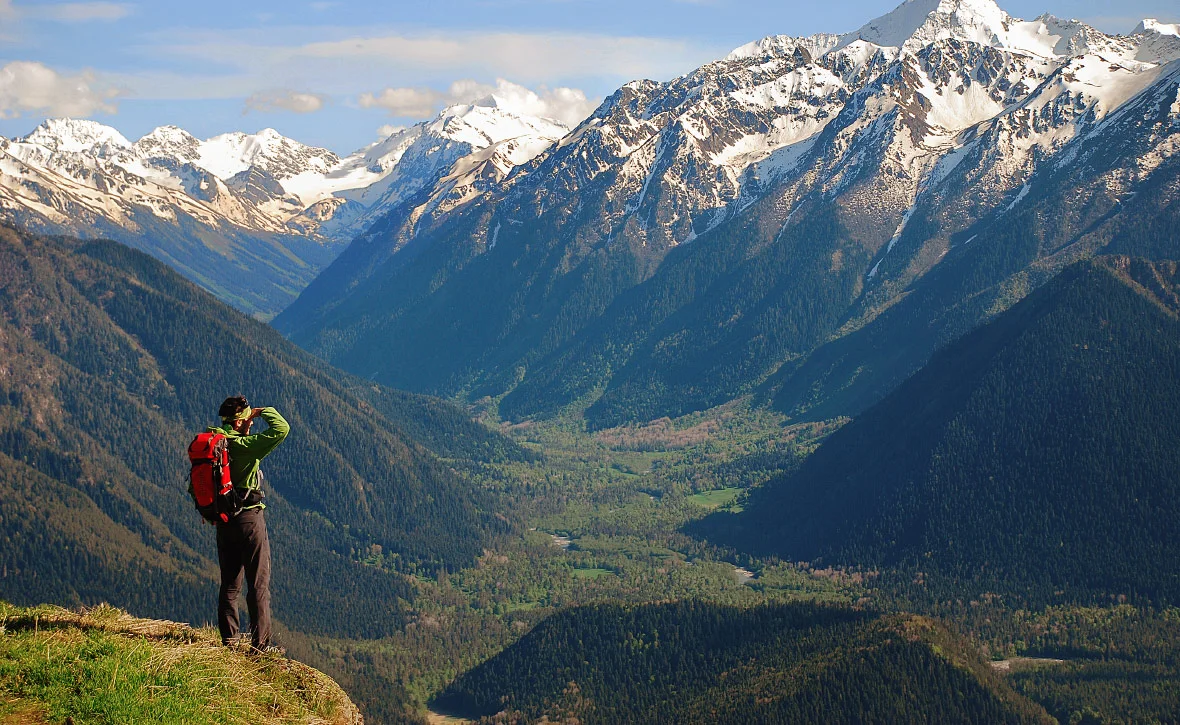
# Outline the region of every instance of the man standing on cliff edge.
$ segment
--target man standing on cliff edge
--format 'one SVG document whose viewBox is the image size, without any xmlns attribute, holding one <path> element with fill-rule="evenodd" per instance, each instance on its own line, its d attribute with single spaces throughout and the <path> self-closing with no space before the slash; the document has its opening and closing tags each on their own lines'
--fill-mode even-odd
<svg viewBox="0 0 1180 725">
<path fill-rule="evenodd" d="M 273 407 L 250 408 L 245 396 L 228 397 L 221 405 L 218 412 L 224 426 L 210 428 L 209 432 L 222 432 L 227 438 L 232 483 L 242 501 L 240 513 L 217 525 L 217 543 L 221 580 L 218 611 L 218 624 L 223 644 L 228 645 L 239 635 L 238 601 L 244 574 L 247 586 L 247 604 L 252 630 L 252 646 L 255 651 L 282 654 L 282 649 L 272 645 L 269 589 L 271 566 L 269 541 L 264 517 L 261 460 L 286 439 L 290 429 L 289 424 Z M 269 425 L 265 431 L 251 435 L 250 430 L 255 418 L 261 418 Z"/>
</svg>

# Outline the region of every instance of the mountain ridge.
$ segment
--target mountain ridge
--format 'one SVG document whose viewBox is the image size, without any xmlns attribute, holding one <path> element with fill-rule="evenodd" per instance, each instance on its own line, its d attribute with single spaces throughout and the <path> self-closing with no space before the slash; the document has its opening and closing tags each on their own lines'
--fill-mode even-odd
<svg viewBox="0 0 1180 725">
<path fill-rule="evenodd" d="M 426 190 L 433 190 L 436 205 L 459 206 L 478 196 L 483 186 L 536 155 L 566 132 L 562 123 L 517 113 L 509 103 L 492 96 L 471 104 L 446 107 L 437 117 L 402 130 L 347 157 L 299 143 L 268 128 L 253 134 L 230 132 L 203 141 L 175 126 L 159 127 L 132 143 L 113 128 L 88 120 L 50 119 L 22 138 L 0 139 L 0 217 L 36 231 L 115 239 L 155 255 L 231 304 L 265 319 L 279 312 L 332 260 L 347 241 L 387 208 Z"/>
<path fill-rule="evenodd" d="M 926 366 L 828 440 L 793 473 L 752 492 L 745 512 L 703 523 L 701 533 L 760 552 L 830 564 L 901 568 L 914 597 L 942 597 L 950 591 L 993 592 L 1019 602 L 1106 601 L 1118 596 L 1172 603 L 1180 593 L 1180 574 L 1171 563 L 1169 461 L 1177 431 L 1168 410 L 1177 393 L 1173 372 L 1180 364 L 1180 302 L 1177 263 L 1111 256 L 1076 263 L 1003 313 L 937 352 Z"/>
<path fill-rule="evenodd" d="M 152 257 L 114 242 L 44 238 L 0 227 L 0 344 L 5 351 L 0 367 L 0 504 L 11 544 L 0 553 L 0 596 L 22 605 L 53 599 L 64 605 L 92 605 L 104 600 L 152 616 L 207 621 L 217 574 L 211 531 L 196 514 L 187 493 L 183 451 L 195 433 L 216 422 L 216 407 L 226 395 L 244 392 L 259 404 L 275 405 L 293 426 L 287 444 L 267 462 L 268 525 L 274 546 L 276 619 L 302 632 L 376 638 L 401 626 L 415 590 L 409 575 L 462 567 L 514 526 L 468 471 L 481 462 L 523 460 L 529 456 L 447 403 L 389 391 L 340 373 L 283 340 L 276 332 L 220 303 Z M 381 566 L 365 562 L 381 551 Z"/>
<path fill-rule="evenodd" d="M 593 724 L 663 721 L 685 723 L 744 723 L 927 721 L 1036 723 L 1052 721 L 1041 708 L 1011 692 L 969 646 L 936 621 L 913 615 L 884 615 L 865 610 L 800 603 L 735 608 L 686 600 L 635 605 L 605 603 L 570 609 L 551 616 L 503 652 L 460 676 L 437 698 L 439 703 L 466 715 L 518 721 L 578 721 Z"/>
<path fill-rule="evenodd" d="M 974 244 L 999 257 L 1016 258 L 999 231 L 1052 185 L 1063 185 L 1051 203 L 1078 207 L 1066 187 L 1103 205 L 1176 173 L 1167 162 L 1174 153 L 1177 38 L 1148 28 L 1134 36 L 1111 36 L 1077 21 L 1011 19 L 992 2 L 930 4 L 933 12 L 903 24 L 923 45 L 880 46 L 853 36 L 769 37 L 665 84 L 642 80 L 625 85 L 557 145 L 517 169 L 491 192 L 463 208 L 427 216 L 386 215 L 274 322 L 296 342 L 348 369 L 404 388 L 501 400 L 500 411 L 511 420 L 584 409 L 593 428 L 686 413 L 754 392 L 831 341 L 855 332 L 894 307 Z M 953 333 L 934 322 L 948 313 L 946 300 L 919 311 L 906 334 L 902 379 Z M 1042 204 L 1039 213 L 1066 216 L 1062 237 L 1083 232 L 1085 216 Z M 1022 269 L 992 266 L 985 288 L 1001 289 Z M 1036 266 L 1062 250 L 1045 244 L 1020 263 Z M 954 329 L 959 334 L 996 311 L 984 307 Z M 820 395 L 840 397 L 844 384 L 835 379 Z M 997 39 L 988 46 L 977 41 L 985 25 Z M 820 323 L 806 329 L 794 323 L 805 316 Z M 1116 208 L 1113 225 L 1132 222 Z M 1096 139 L 1110 140 L 1111 149 L 1098 151 Z"/>
</svg>

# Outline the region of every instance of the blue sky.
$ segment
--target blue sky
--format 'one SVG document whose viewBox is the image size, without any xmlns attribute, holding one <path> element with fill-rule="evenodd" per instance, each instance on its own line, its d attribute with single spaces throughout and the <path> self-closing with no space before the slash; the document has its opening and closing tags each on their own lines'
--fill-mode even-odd
<svg viewBox="0 0 1180 725">
<path fill-rule="evenodd" d="M 114 126 L 132 140 L 160 125 L 176 124 L 203 138 L 231 130 L 255 131 L 268 126 L 301 141 L 347 153 L 376 139 L 381 128 L 420 120 L 448 101 L 465 100 L 500 81 L 505 92 L 535 92 L 538 106 L 572 119 L 626 81 L 641 77 L 667 80 L 765 35 L 849 31 L 892 9 L 901 0 L 857 0 L 821 3 L 762 0 L 465 0 L 290 2 L 131 0 L 124 2 L 49 2 L 42 0 L 0 0 L 0 136 L 24 135 L 48 116 L 90 117 Z M 1044 12 L 1083 19 L 1107 31 L 1127 32 L 1144 16 L 1176 23 L 1180 18 L 1176 0 L 1000 0 L 1000 5 L 1013 16 L 1031 18 Z"/>
</svg>

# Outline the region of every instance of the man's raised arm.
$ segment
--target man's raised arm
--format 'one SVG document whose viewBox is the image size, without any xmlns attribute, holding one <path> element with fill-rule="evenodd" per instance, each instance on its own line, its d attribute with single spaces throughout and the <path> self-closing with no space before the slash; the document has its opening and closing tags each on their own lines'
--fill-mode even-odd
<svg viewBox="0 0 1180 725">
<path fill-rule="evenodd" d="M 254 416 L 262 418 L 269 427 L 263 432 L 238 439 L 238 444 L 248 453 L 260 459 L 266 455 L 285 440 L 290 430 L 290 425 L 278 412 L 274 407 L 255 408 L 253 412 Z"/>
</svg>

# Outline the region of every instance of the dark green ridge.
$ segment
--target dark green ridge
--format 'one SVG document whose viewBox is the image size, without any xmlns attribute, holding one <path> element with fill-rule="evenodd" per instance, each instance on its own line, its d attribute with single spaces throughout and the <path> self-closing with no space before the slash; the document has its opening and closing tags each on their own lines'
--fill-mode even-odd
<svg viewBox="0 0 1180 725">
<path fill-rule="evenodd" d="M 697 533 L 755 552 L 831 564 L 904 569 L 917 589 L 938 597 L 992 591 L 1035 602 L 1081 600 L 1107 601 L 1119 595 L 1162 602 L 1180 601 L 1180 475 L 1180 319 L 1180 279 L 1176 263 L 1109 257 L 1078 263 L 1000 316 L 935 355 L 927 366 L 824 443 L 800 468 L 752 493 L 742 514 L 712 517 L 697 528 Z"/>
<path fill-rule="evenodd" d="M 425 574 L 470 565 L 485 547 L 514 526 L 452 460 L 504 460 L 526 456 L 516 445 L 475 423 L 449 403 L 387 390 L 337 371 L 289 343 L 272 330 L 223 304 L 150 257 L 116 243 L 44 238 L 0 228 L 0 361 L 0 510 L 7 542 L 0 553 L 0 597 L 19 603 L 94 604 L 103 600 L 148 615 L 199 622 L 211 619 L 216 592 L 213 530 L 202 524 L 186 493 L 187 464 L 183 451 L 194 433 L 215 422 L 216 405 L 228 394 L 246 393 L 254 404 L 275 405 L 293 425 L 290 438 L 266 463 L 275 569 L 275 614 L 288 626 L 305 632 L 360 637 L 379 636 L 401 626 L 404 606 L 416 593 L 403 573 Z M 381 570 L 358 561 L 380 545 L 385 564 Z"/>
<path fill-rule="evenodd" d="M 459 677 L 435 702 L 440 710 L 477 718 L 507 711 L 511 721 L 566 721 L 569 717 L 587 725 L 648 722 L 704 723 L 860 723 L 911 722 L 1022 723 L 1052 722 L 1039 707 L 1013 693 L 963 641 L 932 620 L 910 615 L 883 615 L 844 608 L 802 604 L 768 605 L 745 609 L 688 601 L 634 606 L 603 604 L 563 611 L 547 619 L 506 651 Z"/>
</svg>

